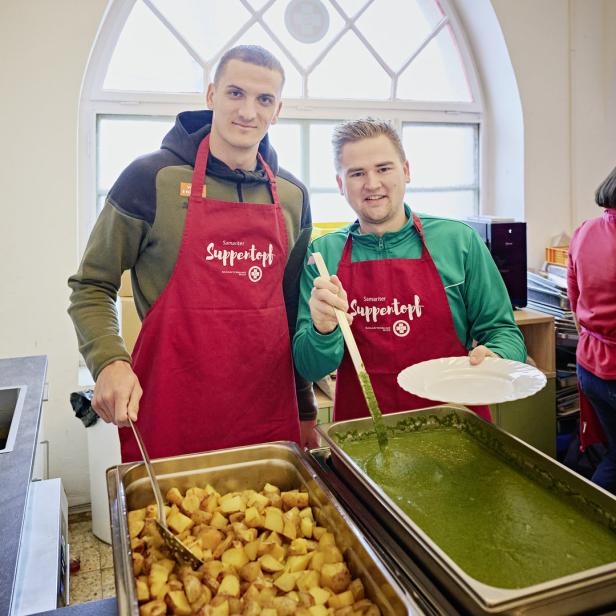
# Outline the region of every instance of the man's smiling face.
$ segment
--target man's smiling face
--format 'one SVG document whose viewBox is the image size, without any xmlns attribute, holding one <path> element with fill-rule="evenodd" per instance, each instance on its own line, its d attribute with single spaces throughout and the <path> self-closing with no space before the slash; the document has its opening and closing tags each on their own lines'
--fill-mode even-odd
<svg viewBox="0 0 616 616">
<path fill-rule="evenodd" d="M 256 148 L 268 130 L 270 125 L 277 121 L 281 106 L 280 100 L 283 78 L 279 71 L 234 59 L 228 62 L 217 82 L 209 85 L 207 95 L 208 107 L 213 110 L 212 137 L 218 140 L 224 148 L 238 152 Z"/>
<path fill-rule="evenodd" d="M 341 150 L 340 163 L 337 180 L 341 192 L 357 215 L 363 232 L 373 232 L 380 235 L 387 231 L 396 231 L 405 224 L 404 197 L 406 184 L 410 181 L 409 162 L 400 160 L 400 154 L 390 139 L 385 134 L 377 137 L 367 138 L 345 144 Z"/>
</svg>

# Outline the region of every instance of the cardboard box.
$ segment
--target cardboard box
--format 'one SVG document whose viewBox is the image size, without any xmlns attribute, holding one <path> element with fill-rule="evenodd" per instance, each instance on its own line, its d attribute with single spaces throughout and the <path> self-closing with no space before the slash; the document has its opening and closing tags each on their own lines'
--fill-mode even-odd
<svg viewBox="0 0 616 616">
<path fill-rule="evenodd" d="M 133 297 L 132 285 L 131 287 L 130 269 L 123 272 L 121 280 L 121 285 L 118 293 L 120 297 Z"/>
<path fill-rule="evenodd" d="M 141 328 L 141 323 L 132 297 L 120 297 L 120 332 L 125 342 L 128 351 L 132 353 L 135 343 Z"/>
</svg>

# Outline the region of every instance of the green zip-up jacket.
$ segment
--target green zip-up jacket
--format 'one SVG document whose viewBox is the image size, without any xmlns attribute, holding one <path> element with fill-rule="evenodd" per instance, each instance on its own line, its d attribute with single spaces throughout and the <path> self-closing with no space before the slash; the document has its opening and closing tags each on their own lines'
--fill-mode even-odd
<svg viewBox="0 0 616 616">
<path fill-rule="evenodd" d="M 469 351 L 474 340 L 490 349 L 501 357 L 521 361 L 526 361 L 526 350 L 523 337 L 515 322 L 508 294 L 501 276 L 487 248 L 476 232 L 463 222 L 419 214 L 427 246 L 443 283 L 459 340 Z M 386 233 L 381 237 L 371 234 L 360 234 L 358 222 L 316 239 L 309 246 L 307 258 L 314 252 L 321 252 L 330 273 L 336 273 L 345 243 L 349 233 L 353 236 L 352 262 L 396 258 L 414 259 L 421 257 L 422 245 L 420 237 L 413 224 L 410 209 L 405 205 L 408 221 L 400 231 Z M 339 327 L 329 334 L 321 334 L 313 327 L 309 304 L 314 279 L 318 276 L 316 265 L 306 263 L 300 285 L 301 294 L 297 325 L 293 346 L 296 369 L 309 380 L 315 381 L 338 368 L 344 353 L 344 341 Z"/>
<path fill-rule="evenodd" d="M 164 289 L 173 272 L 182 239 L 189 197 L 180 195 L 180 183 L 191 183 L 194 163 L 199 144 L 210 131 L 212 116 L 211 111 L 195 111 L 178 114 L 175 125 L 165 137 L 160 149 L 137 159 L 126 168 L 111 189 L 90 237 L 78 272 L 68 279 L 72 290 L 69 312 L 76 329 L 80 350 L 95 380 L 103 368 L 115 360 L 131 360 L 119 331 L 116 301 L 123 271 L 130 268 L 134 299 L 139 317 L 143 318 Z M 305 187 L 291 174 L 278 166 L 277 157 L 266 135 L 259 146 L 259 151 L 275 175 L 288 237 L 288 255 L 283 280 L 283 291 L 291 339 L 294 333 L 299 297 L 299 282 L 312 227 L 308 195 Z M 266 172 L 259 165 L 255 171 L 233 170 L 210 154 L 206 174 L 207 196 L 213 199 L 238 202 L 273 203 Z M 317 415 L 312 384 L 296 373 L 296 389 L 301 420 L 312 419 Z M 211 349 L 214 358 L 217 349 Z"/>
</svg>

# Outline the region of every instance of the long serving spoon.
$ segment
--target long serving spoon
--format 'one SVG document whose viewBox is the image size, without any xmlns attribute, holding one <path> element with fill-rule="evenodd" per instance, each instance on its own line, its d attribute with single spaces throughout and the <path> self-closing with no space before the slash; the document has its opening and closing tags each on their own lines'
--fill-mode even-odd
<svg viewBox="0 0 616 616">
<path fill-rule="evenodd" d="M 380 450 L 384 452 L 388 444 L 388 439 L 382 416 L 374 390 L 362 359 L 351 329 L 345 314 L 340 309 L 334 308 L 335 313 L 345 342 L 357 374 L 363 394 L 373 421 Z M 330 275 L 320 252 L 314 252 L 312 256 L 317 267 L 319 275 L 329 280 Z"/>
<path fill-rule="evenodd" d="M 152 487 L 156 501 L 157 509 L 157 516 L 156 523 L 166 545 L 169 549 L 176 560 L 181 563 L 190 565 L 194 570 L 203 565 L 203 561 L 193 554 L 168 528 L 166 522 L 163 498 L 149 457 L 139 431 L 137 427 L 129 417 L 128 420 L 133 432 L 141 453 Z"/>
</svg>

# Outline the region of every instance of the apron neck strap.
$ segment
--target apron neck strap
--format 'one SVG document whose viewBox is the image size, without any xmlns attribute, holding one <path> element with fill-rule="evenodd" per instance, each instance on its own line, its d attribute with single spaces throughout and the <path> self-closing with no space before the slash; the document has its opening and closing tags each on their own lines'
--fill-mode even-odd
<svg viewBox="0 0 616 616">
<path fill-rule="evenodd" d="M 210 151 L 209 145 L 210 139 L 210 133 L 199 144 L 196 156 L 191 187 L 191 199 L 200 198 L 202 197 L 207 167 L 207 163 Z M 276 205 L 280 204 L 277 188 L 276 178 L 260 152 L 257 152 L 257 158 L 264 170 L 268 179 L 273 200 Z"/>
<path fill-rule="evenodd" d="M 345 265 L 351 263 L 352 247 L 352 233 L 349 233 L 345 242 L 344 248 L 341 256 L 340 263 Z M 423 229 L 419 217 L 414 213 L 412 213 L 413 223 L 420 237 L 422 244 L 422 255 L 426 255 L 427 251 L 424 236 Z"/>
</svg>

